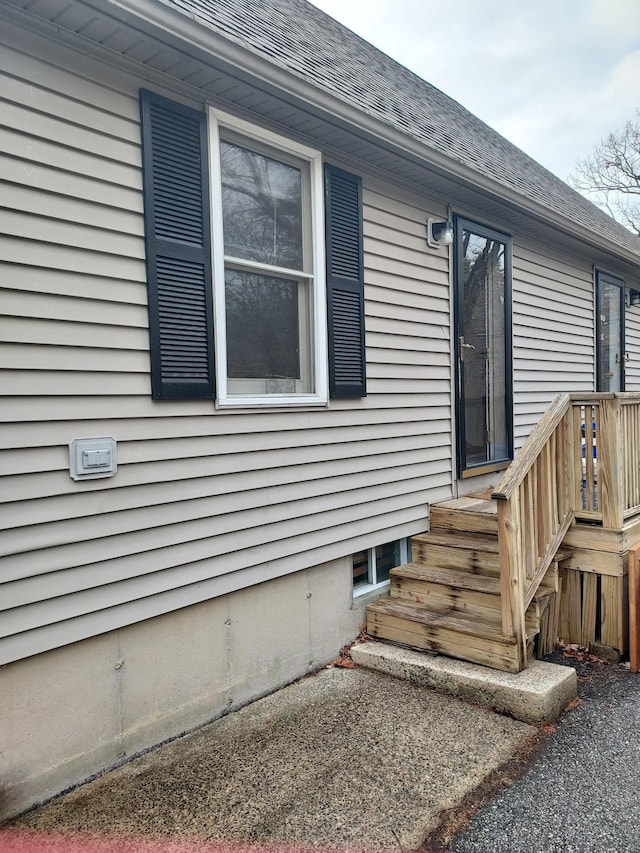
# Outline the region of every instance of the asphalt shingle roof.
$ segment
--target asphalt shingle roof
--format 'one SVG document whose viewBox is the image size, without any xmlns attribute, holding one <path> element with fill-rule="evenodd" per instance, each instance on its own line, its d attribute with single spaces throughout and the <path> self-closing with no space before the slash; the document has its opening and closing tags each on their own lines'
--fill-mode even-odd
<svg viewBox="0 0 640 853">
<path fill-rule="evenodd" d="M 170 5 L 184 12 L 242 47 L 411 138 L 532 201 L 640 255 L 640 240 L 630 232 L 454 100 L 407 69 L 305 0 L 164 0 Z"/>
</svg>

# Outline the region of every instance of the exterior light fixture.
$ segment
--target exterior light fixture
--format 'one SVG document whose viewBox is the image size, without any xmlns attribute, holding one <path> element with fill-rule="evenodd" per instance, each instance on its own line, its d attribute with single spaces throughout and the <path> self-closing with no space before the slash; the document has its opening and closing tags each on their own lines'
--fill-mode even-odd
<svg viewBox="0 0 640 853">
<path fill-rule="evenodd" d="M 628 302 L 629 306 L 640 306 L 640 291 L 633 289 L 629 289 L 628 294 Z"/>
<path fill-rule="evenodd" d="M 435 248 L 439 248 L 453 244 L 454 234 L 453 222 L 449 221 L 435 221 L 430 218 L 427 223 L 427 242 L 430 247 Z"/>
</svg>

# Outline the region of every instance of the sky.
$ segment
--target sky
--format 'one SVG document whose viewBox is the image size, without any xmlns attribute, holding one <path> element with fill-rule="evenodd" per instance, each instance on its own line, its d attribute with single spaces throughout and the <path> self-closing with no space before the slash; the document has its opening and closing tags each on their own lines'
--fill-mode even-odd
<svg viewBox="0 0 640 853">
<path fill-rule="evenodd" d="M 311 0 L 314 4 L 453 98 L 565 181 L 575 168 L 577 160 L 588 156 L 607 134 L 620 128 L 640 110 L 640 0 L 448 0 Z"/>
</svg>

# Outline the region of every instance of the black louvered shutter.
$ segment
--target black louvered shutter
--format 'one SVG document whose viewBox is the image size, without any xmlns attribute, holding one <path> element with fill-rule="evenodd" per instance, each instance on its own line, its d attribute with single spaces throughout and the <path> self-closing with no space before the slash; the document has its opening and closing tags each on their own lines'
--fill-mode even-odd
<svg viewBox="0 0 640 853">
<path fill-rule="evenodd" d="M 212 289 L 211 282 L 211 246 L 208 192 L 208 165 L 205 114 L 141 90 L 142 148 L 150 336 L 152 395 L 154 399 L 211 399 L 214 395 Z"/>
<path fill-rule="evenodd" d="M 362 221 L 362 191 L 360 178 L 328 164 L 325 169 L 326 244 L 330 394 L 332 398 L 366 397 L 366 382 Z"/>
</svg>

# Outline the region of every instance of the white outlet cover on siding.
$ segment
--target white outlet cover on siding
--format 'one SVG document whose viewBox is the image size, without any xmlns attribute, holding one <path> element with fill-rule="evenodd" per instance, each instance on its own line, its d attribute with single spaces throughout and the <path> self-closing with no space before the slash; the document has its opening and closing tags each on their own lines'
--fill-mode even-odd
<svg viewBox="0 0 640 853">
<path fill-rule="evenodd" d="M 116 440 L 111 437 L 99 437 L 95 438 L 77 438 L 69 441 L 69 454 L 70 474 L 71 478 L 77 481 L 90 479 L 107 478 L 115 475 L 117 468 L 117 447 Z"/>
</svg>

